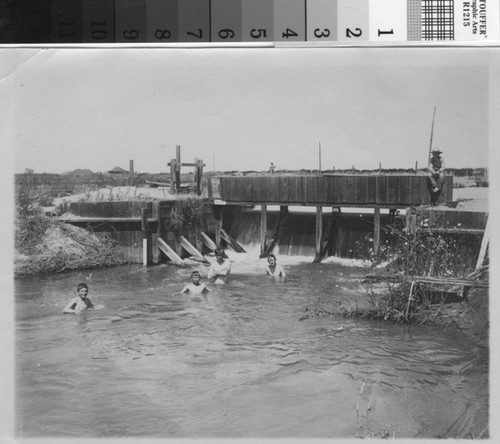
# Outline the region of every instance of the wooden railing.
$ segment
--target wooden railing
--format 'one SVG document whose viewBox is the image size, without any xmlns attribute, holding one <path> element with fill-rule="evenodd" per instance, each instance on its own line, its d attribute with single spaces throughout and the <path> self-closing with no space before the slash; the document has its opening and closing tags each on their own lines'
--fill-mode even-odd
<svg viewBox="0 0 500 444">
<path fill-rule="evenodd" d="M 212 178 L 209 184 L 209 194 L 210 198 L 231 203 L 248 203 L 319 205 L 372 206 L 399 207 L 430 204 L 430 198 L 427 175 L 377 175 L 373 174 L 341 175 L 280 175 L 269 174 L 258 176 L 222 176 Z M 445 175 L 444 183 L 439 202 L 452 201 L 452 175 Z"/>
</svg>

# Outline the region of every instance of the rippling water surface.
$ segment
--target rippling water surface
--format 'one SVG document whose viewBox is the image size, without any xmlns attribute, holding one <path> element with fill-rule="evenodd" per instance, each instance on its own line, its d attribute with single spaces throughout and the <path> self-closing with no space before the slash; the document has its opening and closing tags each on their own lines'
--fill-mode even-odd
<svg viewBox="0 0 500 444">
<path fill-rule="evenodd" d="M 472 437 L 487 433 L 488 397 L 488 353 L 458 332 L 422 326 L 402 326 L 365 320 L 347 319 L 337 315 L 305 318 L 304 314 L 322 298 L 333 299 L 357 294 L 354 283 L 364 272 L 332 264 L 288 264 L 289 279 L 281 283 L 261 275 L 262 264 L 235 261 L 231 282 L 199 297 L 177 294 L 189 279 L 190 270 L 167 266 L 148 267 L 128 266 L 91 272 L 79 272 L 16 282 L 16 403 L 17 429 L 20 436 L 129 437 L 362 437 Z M 62 310 L 80 280 L 89 283 L 91 300 L 97 308 L 78 315 L 62 315 Z"/>
</svg>

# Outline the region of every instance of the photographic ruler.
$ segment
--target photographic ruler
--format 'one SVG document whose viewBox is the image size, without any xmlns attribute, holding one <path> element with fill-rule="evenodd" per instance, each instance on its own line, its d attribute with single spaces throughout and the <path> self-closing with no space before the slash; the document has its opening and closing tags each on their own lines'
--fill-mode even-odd
<svg viewBox="0 0 500 444">
<path fill-rule="evenodd" d="M 499 24 L 500 16 L 499 0 L 197 0 L 0 0 L 0 44 L 104 44 L 123 43 L 128 44 L 195 43 L 229 43 L 312 42 L 330 44 L 355 44 L 423 42 L 495 42 L 500 40 Z"/>
</svg>

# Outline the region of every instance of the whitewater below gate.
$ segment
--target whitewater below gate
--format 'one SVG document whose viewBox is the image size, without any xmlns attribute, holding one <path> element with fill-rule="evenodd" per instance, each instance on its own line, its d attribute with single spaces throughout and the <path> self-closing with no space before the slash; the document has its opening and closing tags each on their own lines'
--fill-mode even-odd
<svg viewBox="0 0 500 444">
<path fill-rule="evenodd" d="M 223 286 L 211 285 L 212 291 L 205 295 L 178 295 L 196 268 L 206 277 L 207 266 L 194 264 L 189 270 L 166 265 L 145 268 L 137 265 L 16 280 L 16 430 L 19 437 L 185 437 L 189 438 L 242 437 L 348 438 L 353 437 L 486 437 L 488 424 L 488 350 L 476 344 L 461 332 L 426 326 L 407 326 L 320 313 L 326 300 L 332 306 L 362 297 L 360 282 L 366 270 L 335 263 L 310 264 L 311 258 L 279 257 L 289 275 L 285 281 L 272 280 L 263 274 L 265 262 L 249 254 L 232 254 L 233 268 L 230 282 Z M 88 282 L 95 309 L 75 316 L 61 314 L 80 281 Z"/>
</svg>

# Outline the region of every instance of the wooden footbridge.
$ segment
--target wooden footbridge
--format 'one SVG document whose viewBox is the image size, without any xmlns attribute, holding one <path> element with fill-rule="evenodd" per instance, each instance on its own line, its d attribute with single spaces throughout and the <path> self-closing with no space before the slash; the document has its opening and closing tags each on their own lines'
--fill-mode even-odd
<svg viewBox="0 0 500 444">
<path fill-rule="evenodd" d="M 330 207 L 339 209 L 343 207 L 372 208 L 374 212 L 374 253 L 378 254 L 380 239 L 380 209 L 394 210 L 431 204 L 428 179 L 426 175 L 410 174 L 336 174 L 290 175 L 267 174 L 248 176 L 224 176 L 212 178 L 209 182 L 209 196 L 214 206 L 233 205 L 261 205 L 261 233 L 260 237 L 261 255 L 265 255 L 269 248 L 269 244 L 266 238 L 267 226 L 267 205 L 279 205 L 282 211 L 286 212 L 289 205 L 316 206 L 316 260 L 320 260 L 324 249 L 322 208 Z M 453 179 L 451 175 L 445 175 L 443 188 L 439 197 L 439 202 L 452 201 Z M 217 225 L 222 228 L 221 212 L 216 212 Z"/>
</svg>

